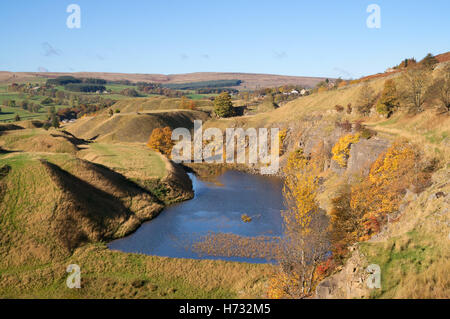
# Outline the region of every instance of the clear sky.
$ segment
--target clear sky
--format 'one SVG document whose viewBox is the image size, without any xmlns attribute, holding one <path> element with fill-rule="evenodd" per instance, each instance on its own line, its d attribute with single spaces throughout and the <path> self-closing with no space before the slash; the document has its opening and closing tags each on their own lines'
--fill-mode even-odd
<svg viewBox="0 0 450 319">
<path fill-rule="evenodd" d="M 210 71 L 215 72 L 242 72 L 354 78 L 383 71 L 409 56 L 420 59 L 428 53 L 439 54 L 450 50 L 450 0 L 372 0 L 368 1 L 348 0 L 343 1 L 233 0 L 167 0 L 163 1 L 145 0 L 34 0 L 1 0 L 0 5 L 0 70 L 15 71 L 32 71 L 45 70 L 57 72 L 91 71 L 137 73 L 160 73 L 167 74 Z M 71 4 L 78 4 L 81 9 L 81 29 L 69 29 L 66 25 L 68 14 L 65 9 Z M 369 4 L 378 4 L 381 9 L 381 28 L 367 28 L 366 21 L 369 15 L 365 10 Z"/>
</svg>

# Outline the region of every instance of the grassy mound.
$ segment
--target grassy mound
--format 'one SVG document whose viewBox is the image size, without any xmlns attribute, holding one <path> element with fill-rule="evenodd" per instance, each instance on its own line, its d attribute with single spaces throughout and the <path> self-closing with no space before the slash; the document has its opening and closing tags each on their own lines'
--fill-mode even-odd
<svg viewBox="0 0 450 319">
<path fill-rule="evenodd" d="M 121 100 L 114 104 L 111 108 L 114 110 L 119 110 L 123 113 L 136 112 L 141 112 L 161 110 L 169 110 L 180 109 L 181 98 L 170 98 L 163 96 L 155 96 L 147 98 L 131 99 Z M 213 109 L 213 102 L 209 100 L 196 100 L 195 103 L 198 109 L 205 111 L 209 111 Z"/>
<path fill-rule="evenodd" d="M 152 218 L 162 209 L 162 205 L 147 191 L 106 167 L 80 160 L 65 154 L 42 156 L 23 154 L 11 154 L 3 157 L 0 161 L 0 167 L 3 167 L 2 189 L 8 190 L 3 196 L 1 208 L 1 231 L 0 248 L 3 262 L 15 264 L 31 263 L 35 260 L 46 261 L 67 256 L 77 247 L 87 242 L 96 242 L 121 237 L 137 228 L 142 221 Z"/>
<path fill-rule="evenodd" d="M 174 111 L 172 112 L 140 113 L 115 114 L 111 117 L 107 115 L 99 115 L 91 117 L 87 117 L 77 120 L 77 122 L 67 127 L 68 132 L 85 139 L 92 139 L 103 142 L 135 142 L 146 143 L 154 128 L 168 126 L 173 129 L 180 127 L 193 128 L 193 120 L 205 120 L 209 117 L 205 113 L 198 111 Z"/>
<path fill-rule="evenodd" d="M 141 179 L 164 178 L 167 174 L 164 161 L 161 159 L 160 155 L 149 149 L 146 145 L 134 143 L 132 144 L 122 144 L 92 143 L 86 149 L 81 151 L 79 156 L 91 162 L 97 163 L 108 167 L 118 172 L 131 179 Z"/>
<path fill-rule="evenodd" d="M 0 144 L 4 149 L 12 151 L 38 152 L 61 153 L 66 153 L 75 154 L 78 150 L 78 146 L 84 142 L 64 132 L 54 130 L 46 131 L 43 129 L 23 129 L 21 130 L 17 130 L 5 132 L 1 137 Z"/>
</svg>

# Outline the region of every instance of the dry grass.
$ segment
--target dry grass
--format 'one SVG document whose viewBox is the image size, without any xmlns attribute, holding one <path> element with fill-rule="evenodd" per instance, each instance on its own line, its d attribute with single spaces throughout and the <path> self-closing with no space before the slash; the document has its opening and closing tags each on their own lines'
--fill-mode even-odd
<svg viewBox="0 0 450 319">
<path fill-rule="evenodd" d="M 448 243 L 450 230 L 449 217 L 450 219 L 449 203 L 450 181 L 448 169 L 442 169 L 433 176 L 433 185 L 417 197 L 411 194 L 405 198 L 406 207 L 399 220 L 389 225 L 388 229 L 378 238 L 361 245 L 362 252 L 366 255 L 368 262 L 377 264 L 381 266 L 382 290 L 373 294 L 373 297 L 384 298 L 450 298 L 450 249 Z M 436 196 L 440 191 L 443 196 Z"/>
<path fill-rule="evenodd" d="M 101 166 L 77 159 L 68 155 L 11 154 L 3 155 L 0 161 L 0 167 L 8 166 L 9 172 L 1 181 L 3 187 L 8 190 L 4 195 L 0 209 L 1 222 L 0 255 L 3 263 L 19 265 L 48 261 L 69 255 L 72 250 L 84 243 L 121 237 L 136 229 L 142 222 L 156 216 L 163 206 L 148 192 L 126 179 L 121 175 Z"/>
<path fill-rule="evenodd" d="M 78 156 L 91 162 L 92 162 L 104 165 L 118 172 L 131 179 L 140 179 L 163 178 L 167 175 L 164 162 L 159 154 L 149 149 L 146 145 L 137 143 L 125 144 L 114 144 L 92 143 L 85 149 L 80 151 Z"/>
<path fill-rule="evenodd" d="M 46 131 L 43 129 L 36 129 L 26 129 L 9 131 L 4 133 L 1 137 L 0 144 L 4 149 L 14 151 L 35 152 L 66 153 L 74 154 L 78 151 L 77 140 L 71 136 L 55 130 Z"/>
<path fill-rule="evenodd" d="M 163 96 L 153 96 L 155 97 L 132 99 L 128 99 L 119 101 L 110 108 L 114 110 L 119 110 L 123 113 L 138 112 L 136 111 L 142 112 L 164 110 L 180 110 L 181 98 L 170 98 Z M 211 111 L 213 108 L 213 102 L 209 100 L 197 100 L 195 101 L 197 109 L 207 111 Z"/>
<path fill-rule="evenodd" d="M 104 245 L 87 245 L 76 250 L 72 257 L 49 264 L 43 264 L 21 269 L 17 268 L 2 270 L 0 284 L 0 296 L 6 298 L 10 297 L 19 298 L 255 298 L 264 297 L 267 279 L 271 269 L 270 265 L 237 263 L 220 261 L 181 259 L 133 254 L 127 254 L 108 250 Z M 81 269 L 81 289 L 68 289 L 64 283 L 68 275 L 65 271 L 68 264 L 78 264 Z"/>
<path fill-rule="evenodd" d="M 168 126 L 173 129 L 180 127 L 185 127 L 189 129 L 193 127 L 193 121 L 197 119 L 201 120 L 205 120 L 209 117 L 204 112 L 196 111 L 172 111 L 170 112 L 144 113 L 138 114 L 136 113 L 116 114 L 111 117 L 105 114 L 81 118 L 74 123 L 65 127 L 68 131 L 78 137 L 104 142 L 133 142 L 146 143 L 154 128 Z"/>
</svg>

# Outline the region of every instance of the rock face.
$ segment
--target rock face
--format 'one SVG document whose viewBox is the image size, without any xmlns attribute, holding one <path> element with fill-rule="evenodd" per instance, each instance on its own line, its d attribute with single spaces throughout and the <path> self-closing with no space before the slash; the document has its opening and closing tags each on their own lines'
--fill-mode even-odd
<svg viewBox="0 0 450 319">
<path fill-rule="evenodd" d="M 320 283 L 319 284 L 316 289 L 316 299 L 338 299 L 367 298 L 370 294 L 370 289 L 367 284 L 370 274 L 367 270 L 368 263 L 363 255 L 359 251 L 357 248 L 353 248 L 353 253 L 341 271 L 327 278 Z"/>
<path fill-rule="evenodd" d="M 389 146 L 389 142 L 386 140 L 378 138 L 373 138 L 369 139 L 361 139 L 358 143 L 351 145 L 349 157 L 347 164 L 347 173 L 353 174 L 357 174 L 368 175 L 370 167 L 380 154 L 386 150 Z"/>
<path fill-rule="evenodd" d="M 388 148 L 390 144 L 388 140 L 375 137 L 368 139 L 361 138 L 358 143 L 351 145 L 349 157 L 346 168 L 342 168 L 339 164 L 332 160 L 331 150 L 341 137 L 347 134 L 355 134 L 355 131 L 347 131 L 340 127 L 336 126 L 335 122 L 320 116 L 311 116 L 298 123 L 291 123 L 289 130 L 289 141 L 286 146 L 286 149 L 292 149 L 302 148 L 305 154 L 310 155 L 319 144 L 323 142 L 323 150 L 326 157 L 325 169 L 330 169 L 340 175 L 347 173 L 350 175 L 354 175 L 358 174 L 367 175 L 369 171 L 371 164 L 377 159 L 380 154 Z"/>
<path fill-rule="evenodd" d="M 166 165 L 167 175 L 162 181 L 165 186 L 169 192 L 166 197 L 169 202 L 178 202 L 190 199 L 194 197 L 193 185 L 191 180 L 182 167 L 178 165 L 163 157 Z"/>
</svg>

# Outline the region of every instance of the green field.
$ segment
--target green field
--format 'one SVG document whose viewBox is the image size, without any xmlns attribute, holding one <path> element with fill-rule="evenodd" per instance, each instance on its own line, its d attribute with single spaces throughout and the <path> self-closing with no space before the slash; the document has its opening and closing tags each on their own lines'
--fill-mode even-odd
<svg viewBox="0 0 450 319">
<path fill-rule="evenodd" d="M 151 178 L 163 178 L 167 174 L 164 161 L 162 160 L 160 155 L 150 149 L 146 146 L 141 144 L 119 144 L 91 143 L 88 148 L 80 152 L 80 156 L 93 162 L 104 165 L 116 171 L 121 173 L 130 178 L 138 178 L 142 179 Z"/>
</svg>

